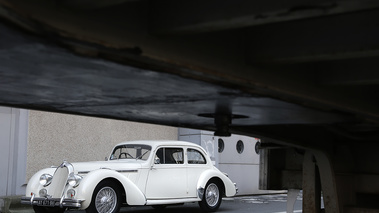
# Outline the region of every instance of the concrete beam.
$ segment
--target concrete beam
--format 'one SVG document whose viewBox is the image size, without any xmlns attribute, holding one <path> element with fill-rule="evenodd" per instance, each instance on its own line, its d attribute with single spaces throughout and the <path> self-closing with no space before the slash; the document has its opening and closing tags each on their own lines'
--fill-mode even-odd
<svg viewBox="0 0 379 213">
<path fill-rule="evenodd" d="M 379 3 L 371 0 L 359 1 L 355 0 L 351 1 L 342 0 L 334 1 L 329 0 L 311 1 L 294 0 L 280 1 L 273 0 L 263 1 L 235 0 L 226 0 L 222 1 L 212 0 L 205 1 L 199 0 L 187 1 L 165 0 L 159 1 L 151 1 L 150 4 L 151 29 L 153 33 L 162 34 L 174 34 L 197 33 L 235 29 L 258 25 L 288 21 L 321 16 L 338 14 L 378 7 Z"/>
<path fill-rule="evenodd" d="M 377 27 L 379 23 L 379 9 L 369 11 L 349 13 L 327 17 L 326 16 L 312 19 L 305 19 L 297 21 L 261 26 L 249 29 L 247 34 L 248 42 L 247 62 L 251 64 L 264 63 L 297 63 L 326 61 L 368 57 L 379 56 L 379 41 L 376 39 L 379 35 L 379 30 Z"/>
</svg>

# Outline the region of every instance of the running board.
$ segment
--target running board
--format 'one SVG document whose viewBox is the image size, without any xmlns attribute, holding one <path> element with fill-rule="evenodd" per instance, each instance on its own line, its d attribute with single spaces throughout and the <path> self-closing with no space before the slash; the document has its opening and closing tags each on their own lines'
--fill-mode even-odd
<svg viewBox="0 0 379 213">
<path fill-rule="evenodd" d="M 197 202 L 201 200 L 198 198 L 184 198 L 182 199 L 169 199 L 151 200 L 147 200 L 146 205 L 163 205 L 178 204 L 182 203 Z"/>
</svg>

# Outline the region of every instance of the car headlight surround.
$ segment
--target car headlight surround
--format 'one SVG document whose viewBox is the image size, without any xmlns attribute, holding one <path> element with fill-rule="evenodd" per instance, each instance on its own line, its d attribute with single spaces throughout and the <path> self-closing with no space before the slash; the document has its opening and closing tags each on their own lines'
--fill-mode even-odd
<svg viewBox="0 0 379 213">
<path fill-rule="evenodd" d="M 76 192 L 74 189 L 69 189 L 67 192 L 67 198 L 71 198 L 71 199 L 75 198 Z"/>
<path fill-rule="evenodd" d="M 44 186 L 45 187 L 47 186 L 51 183 L 53 176 L 49 174 L 44 173 L 46 174 L 42 174 L 40 177 L 40 181 L 39 179 L 40 184 Z"/>
<path fill-rule="evenodd" d="M 73 187 L 77 187 L 82 179 L 83 179 L 83 177 L 79 175 L 75 174 L 71 174 L 68 178 L 67 182 L 69 185 Z"/>
<path fill-rule="evenodd" d="M 47 195 L 47 190 L 44 188 L 39 191 L 39 196 L 42 197 L 47 197 L 48 193 Z"/>
</svg>

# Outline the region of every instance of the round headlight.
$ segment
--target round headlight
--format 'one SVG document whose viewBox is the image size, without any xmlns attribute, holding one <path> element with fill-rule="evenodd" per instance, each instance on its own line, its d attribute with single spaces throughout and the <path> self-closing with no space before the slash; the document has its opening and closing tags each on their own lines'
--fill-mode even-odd
<svg viewBox="0 0 379 213">
<path fill-rule="evenodd" d="M 72 185 L 70 186 L 74 187 L 78 186 L 82 178 L 81 176 L 77 175 L 70 175 L 67 181 L 69 185 Z"/>
<path fill-rule="evenodd" d="M 51 183 L 52 179 L 52 175 L 48 174 L 42 174 L 40 177 L 40 181 L 39 181 L 41 185 L 43 185 L 45 187 L 49 185 Z"/>
</svg>

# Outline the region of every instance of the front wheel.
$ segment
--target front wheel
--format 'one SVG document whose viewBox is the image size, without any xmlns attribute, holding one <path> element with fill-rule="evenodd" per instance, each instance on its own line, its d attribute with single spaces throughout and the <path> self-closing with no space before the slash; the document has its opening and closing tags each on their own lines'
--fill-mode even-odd
<svg viewBox="0 0 379 213">
<path fill-rule="evenodd" d="M 114 182 L 109 180 L 105 180 L 105 181 L 100 182 L 95 189 L 92 198 L 90 206 L 86 209 L 86 213 L 115 213 L 119 212 L 121 205 L 121 193 L 119 187 Z"/>
<path fill-rule="evenodd" d="M 213 212 L 217 211 L 221 204 L 222 198 L 221 189 L 220 191 L 220 186 L 216 181 L 212 181 L 212 180 L 208 182 L 205 188 L 203 197 L 201 201 L 199 201 L 199 205 L 203 211 L 209 212 Z"/>
</svg>

